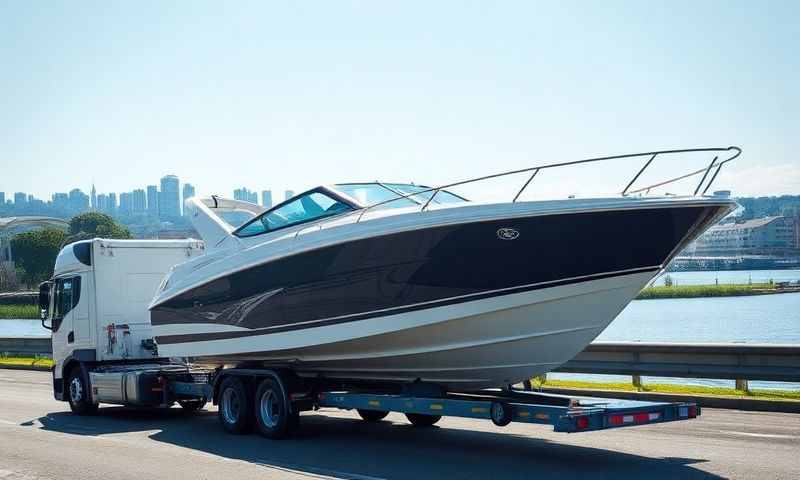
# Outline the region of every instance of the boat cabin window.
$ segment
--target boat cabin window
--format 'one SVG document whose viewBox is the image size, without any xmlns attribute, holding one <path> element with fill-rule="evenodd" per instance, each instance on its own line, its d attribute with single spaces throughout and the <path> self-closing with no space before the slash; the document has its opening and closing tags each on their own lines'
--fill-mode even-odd
<svg viewBox="0 0 800 480">
<path fill-rule="evenodd" d="M 387 183 L 354 183 L 352 184 L 339 184 L 334 187 L 356 200 L 363 206 L 368 206 L 388 202 L 377 206 L 374 208 L 400 208 L 424 205 L 430 199 L 434 192 L 428 192 L 412 195 L 417 192 L 421 192 L 430 189 L 427 187 L 409 184 Z M 432 203 L 442 204 L 451 203 L 462 203 L 468 200 L 442 189 L 435 196 Z M 401 198 L 406 195 L 411 195 L 406 198 Z"/>
<path fill-rule="evenodd" d="M 353 207 L 320 192 L 314 191 L 299 196 L 287 203 L 279 205 L 265 213 L 236 232 L 240 237 L 247 237 L 269 232 L 335 215 L 353 210 Z"/>
</svg>

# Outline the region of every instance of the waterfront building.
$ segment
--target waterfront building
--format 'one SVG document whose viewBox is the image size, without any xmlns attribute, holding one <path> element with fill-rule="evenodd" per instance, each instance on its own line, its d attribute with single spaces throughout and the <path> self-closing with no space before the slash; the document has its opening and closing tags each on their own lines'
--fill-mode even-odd
<svg viewBox="0 0 800 480">
<path fill-rule="evenodd" d="M 146 195 L 145 190 L 141 189 L 135 189 L 132 193 L 132 213 L 144 213 L 147 208 Z"/>
<path fill-rule="evenodd" d="M 112 193 L 114 192 L 108 194 L 108 200 L 107 209 L 108 207 L 107 213 L 110 215 L 116 215 L 117 209 L 117 198 L 116 193 Z"/>
<path fill-rule="evenodd" d="M 718 225 L 712 227 L 691 246 L 686 250 L 694 256 L 757 255 L 775 255 L 796 254 L 799 248 L 797 231 L 799 227 L 797 217 L 775 216 L 761 218 Z"/>
<path fill-rule="evenodd" d="M 58 209 L 65 210 L 69 208 L 69 195 L 66 193 L 62 193 L 59 192 L 52 194 L 52 203 L 53 207 Z"/>
<path fill-rule="evenodd" d="M 286 190 L 285 193 L 285 200 L 287 200 L 291 198 L 295 195 L 293 190 Z"/>
<path fill-rule="evenodd" d="M 237 200 L 244 201 L 256 204 L 258 204 L 258 195 L 255 191 L 251 191 L 243 186 L 242 188 L 234 190 L 234 199 Z"/>
<path fill-rule="evenodd" d="M 26 205 L 27 201 L 27 195 L 23 192 L 16 192 L 14 195 L 14 203 L 15 207 L 21 207 Z"/>
<path fill-rule="evenodd" d="M 272 197 L 271 190 L 264 190 L 261 195 L 262 197 L 262 206 L 267 209 L 271 208 L 272 206 Z"/>
<path fill-rule="evenodd" d="M 158 200 L 159 196 L 158 187 L 155 185 L 148 185 L 147 188 L 147 210 L 148 214 L 154 217 L 158 217 L 159 211 L 159 207 Z"/>
<path fill-rule="evenodd" d="M 193 185 L 189 183 L 185 183 L 183 186 L 183 201 L 182 205 L 188 199 L 194 197 L 196 194 L 195 188 Z M 184 207 L 184 213 L 183 211 L 184 217 L 186 214 L 185 205 Z"/>
<path fill-rule="evenodd" d="M 5 205 L 6 201 L 5 196 L 5 192 L 0 191 L 0 206 Z"/>
<path fill-rule="evenodd" d="M 162 177 L 160 183 L 161 188 L 159 202 L 159 217 L 163 220 L 173 220 L 179 218 L 181 214 L 179 180 L 177 176 L 173 175 L 167 175 Z"/>
</svg>

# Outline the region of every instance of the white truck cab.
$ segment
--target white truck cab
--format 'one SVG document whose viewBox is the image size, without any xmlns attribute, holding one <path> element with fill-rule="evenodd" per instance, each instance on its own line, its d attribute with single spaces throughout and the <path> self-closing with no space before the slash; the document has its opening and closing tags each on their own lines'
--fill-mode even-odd
<svg viewBox="0 0 800 480">
<path fill-rule="evenodd" d="M 85 369 L 86 364 L 98 363 L 109 364 L 157 358 L 157 350 L 153 340 L 148 306 L 163 279 L 172 267 L 204 252 L 203 242 L 196 240 L 120 240 L 96 238 L 70 244 L 64 247 L 57 256 L 53 278 L 40 286 L 40 302 L 44 327 L 52 330 L 53 370 L 53 382 L 55 398 L 65 401 L 65 382 L 76 369 Z"/>
</svg>

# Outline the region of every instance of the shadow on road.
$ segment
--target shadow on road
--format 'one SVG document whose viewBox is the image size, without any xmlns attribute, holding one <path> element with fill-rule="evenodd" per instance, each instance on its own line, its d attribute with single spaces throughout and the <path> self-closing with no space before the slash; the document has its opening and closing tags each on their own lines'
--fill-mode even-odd
<svg viewBox="0 0 800 480">
<path fill-rule="evenodd" d="M 224 457 L 282 469 L 335 477 L 366 480 L 370 479 L 481 478 L 485 480 L 515 479 L 547 476 L 607 478 L 719 478 L 690 466 L 707 460 L 687 458 L 652 458 L 616 452 L 611 442 L 608 450 L 563 444 L 516 434 L 445 428 L 418 429 L 403 423 L 382 422 L 371 424 L 354 419 L 311 414 L 303 414 L 301 428 L 291 440 L 269 441 L 256 435 L 240 436 L 226 435 L 218 424 L 215 412 L 204 411 L 191 415 L 178 409 L 160 410 L 132 410 L 119 407 L 106 407 L 95 417 L 77 417 L 65 412 L 52 413 L 38 419 L 44 429 L 78 435 L 98 435 L 114 433 L 156 431 L 149 435 L 151 439 Z"/>
</svg>

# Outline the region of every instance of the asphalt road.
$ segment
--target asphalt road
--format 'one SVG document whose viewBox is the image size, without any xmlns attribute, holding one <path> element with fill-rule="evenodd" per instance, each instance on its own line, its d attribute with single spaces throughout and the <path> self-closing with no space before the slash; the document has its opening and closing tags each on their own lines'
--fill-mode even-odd
<svg viewBox="0 0 800 480">
<path fill-rule="evenodd" d="M 48 372 L 0 370 L 0 480 L 79 479 L 244 479 L 248 478 L 447 479 L 475 478 L 497 480 L 508 478 L 758 478 L 800 479 L 800 415 L 716 410 L 706 409 L 698 420 L 579 434 L 556 434 L 550 427 L 512 424 L 502 429 L 482 420 L 444 419 L 432 429 L 413 429 L 402 416 L 393 414 L 380 424 L 365 424 L 355 414 L 333 410 L 302 415 L 302 430 L 292 439 L 272 442 L 256 435 L 234 436 L 225 434 L 217 422 L 215 407 L 193 415 L 176 408 L 165 410 L 131 410 L 107 405 L 96 418 L 71 416 L 67 404 L 53 400 Z"/>
</svg>

